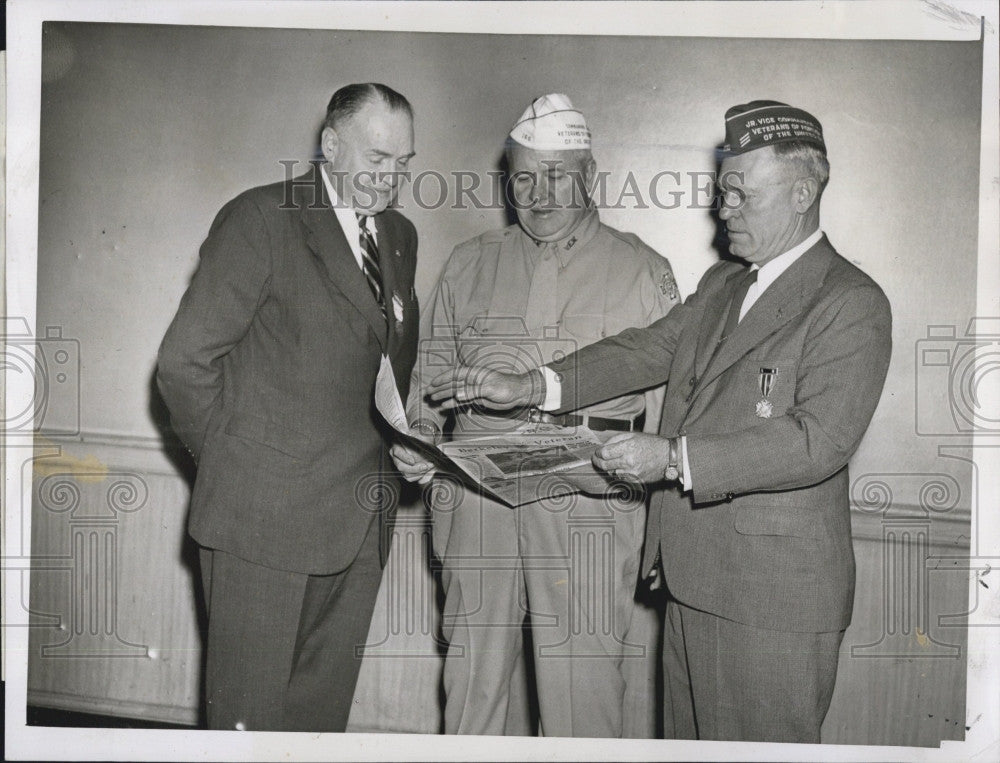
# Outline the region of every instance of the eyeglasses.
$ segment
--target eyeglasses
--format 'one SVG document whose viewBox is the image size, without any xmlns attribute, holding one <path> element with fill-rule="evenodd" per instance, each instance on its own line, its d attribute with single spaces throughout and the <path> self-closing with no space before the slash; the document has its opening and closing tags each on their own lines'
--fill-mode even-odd
<svg viewBox="0 0 1000 763">
<path fill-rule="evenodd" d="M 715 202 L 718 209 L 724 209 L 735 210 L 741 208 L 748 200 L 752 200 L 757 194 L 756 192 L 750 193 L 739 187 L 732 187 L 724 188 L 716 186 Z M 781 180 L 754 186 L 757 190 L 784 186 L 791 187 L 802 178 L 797 178 L 793 181 Z"/>
<path fill-rule="evenodd" d="M 719 209 L 727 209 L 734 210 L 739 208 L 744 204 L 747 199 L 747 195 L 742 189 L 734 188 L 717 188 L 715 199 Z"/>
</svg>

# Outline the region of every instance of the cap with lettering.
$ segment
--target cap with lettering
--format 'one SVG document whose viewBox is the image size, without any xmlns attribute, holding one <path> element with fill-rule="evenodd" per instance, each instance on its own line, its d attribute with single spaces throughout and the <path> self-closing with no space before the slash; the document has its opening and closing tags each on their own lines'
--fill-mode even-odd
<svg viewBox="0 0 1000 763">
<path fill-rule="evenodd" d="M 758 100 L 731 107 L 725 114 L 726 136 L 722 154 L 736 155 L 779 143 L 795 141 L 804 141 L 815 145 L 825 153 L 826 149 L 820 122 L 807 112 L 784 103 L 767 100 Z"/>
<path fill-rule="evenodd" d="M 563 94 L 555 93 L 537 97 L 515 124 L 510 133 L 510 138 L 517 143 L 528 148 L 542 151 L 587 149 L 591 147 L 591 135 L 582 112 L 574 108 L 568 97 Z"/>
</svg>

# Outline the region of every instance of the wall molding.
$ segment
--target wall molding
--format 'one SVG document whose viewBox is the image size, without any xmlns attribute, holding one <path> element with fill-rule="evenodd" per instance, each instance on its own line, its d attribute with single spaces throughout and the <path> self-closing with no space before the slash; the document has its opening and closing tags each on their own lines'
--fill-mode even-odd
<svg viewBox="0 0 1000 763">
<path fill-rule="evenodd" d="M 27 693 L 27 705 L 83 713 L 105 715 L 162 723 L 170 723 L 194 727 L 198 726 L 198 708 L 173 705 L 131 701 L 125 702 L 112 699 L 41 690 L 29 689 Z"/>
<path fill-rule="evenodd" d="M 91 465 L 98 464 L 112 470 L 134 470 L 146 474 L 181 479 L 185 478 L 176 464 L 193 463 L 185 448 L 177 440 L 168 440 L 158 436 L 125 434 L 92 430 L 82 430 L 72 434 L 45 434 L 36 438 L 36 452 L 41 453 L 38 463 L 45 462 L 52 467 Z M 890 500 L 879 510 L 861 508 L 856 500 L 851 503 L 852 534 L 855 541 L 882 541 L 886 529 L 893 526 L 929 524 L 929 545 L 953 550 L 968 550 L 971 532 L 972 510 L 967 506 L 958 506 L 945 510 L 924 507 L 909 490 L 901 500 Z M 47 447 L 59 447 L 59 455 L 43 455 Z"/>
<path fill-rule="evenodd" d="M 83 431 L 73 434 L 39 434 L 35 439 L 36 465 L 60 466 L 67 464 L 75 468 L 93 471 L 95 467 L 105 467 L 110 470 L 121 469 L 139 470 L 147 474 L 184 479 L 184 475 L 178 468 L 178 464 L 188 463 L 194 469 L 194 461 L 180 442 L 147 435 L 128 435 L 95 431 Z M 47 453 L 57 449 L 59 453 L 51 455 Z"/>
<path fill-rule="evenodd" d="M 929 511 L 917 504 L 893 503 L 890 508 L 879 512 L 861 510 L 855 506 L 851 506 L 852 539 L 856 542 L 883 542 L 886 532 L 894 528 L 898 531 L 908 527 L 916 531 L 926 528 L 928 547 L 937 551 L 942 550 L 969 553 L 972 528 L 972 514 L 970 509 L 959 507 L 943 512 Z"/>
</svg>

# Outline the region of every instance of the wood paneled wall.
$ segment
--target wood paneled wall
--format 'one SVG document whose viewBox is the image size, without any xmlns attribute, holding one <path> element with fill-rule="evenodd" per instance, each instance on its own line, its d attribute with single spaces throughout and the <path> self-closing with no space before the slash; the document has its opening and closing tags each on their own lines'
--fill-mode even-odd
<svg viewBox="0 0 1000 763">
<path fill-rule="evenodd" d="M 196 556 L 183 528 L 189 491 L 184 459 L 153 440 L 87 435 L 59 443 L 61 454 L 35 460 L 32 542 L 34 557 L 30 596 L 29 704 L 185 724 L 198 724 L 201 653 Z M 966 645 L 963 615 L 967 610 L 969 519 L 954 478 L 943 475 L 863 475 L 855 480 L 853 520 L 858 577 L 853 623 L 845 635 L 837 685 L 822 737 L 829 743 L 936 746 L 941 740 L 964 738 Z M 436 733 L 440 727 L 439 680 L 441 664 L 436 593 L 427 562 L 429 531 L 420 510 L 402 511 L 371 629 L 350 723 L 353 730 Z M 655 661 L 631 666 L 633 679 L 627 700 L 636 736 L 652 725 Z M 652 644 L 656 635 L 648 611 L 644 631 Z"/>
</svg>

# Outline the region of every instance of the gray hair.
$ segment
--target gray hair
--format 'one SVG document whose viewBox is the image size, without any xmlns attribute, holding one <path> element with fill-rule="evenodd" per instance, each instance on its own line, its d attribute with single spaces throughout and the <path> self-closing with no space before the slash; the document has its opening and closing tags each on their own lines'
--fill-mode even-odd
<svg viewBox="0 0 1000 763">
<path fill-rule="evenodd" d="M 829 179 L 830 166 L 825 152 L 813 143 L 805 141 L 789 141 L 781 143 L 777 143 L 771 146 L 775 156 L 780 158 L 783 163 L 796 165 L 796 169 L 805 171 L 808 176 L 816 180 L 819 186 L 819 193 L 822 193 Z"/>
</svg>

